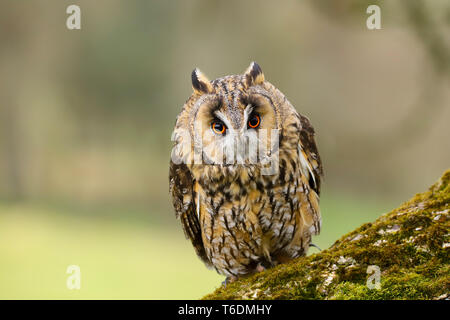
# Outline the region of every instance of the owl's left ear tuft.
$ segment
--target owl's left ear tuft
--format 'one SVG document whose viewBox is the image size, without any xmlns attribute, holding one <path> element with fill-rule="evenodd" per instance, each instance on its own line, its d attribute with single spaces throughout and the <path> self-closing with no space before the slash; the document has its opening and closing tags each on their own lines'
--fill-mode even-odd
<svg viewBox="0 0 450 320">
<path fill-rule="evenodd" d="M 196 93 L 205 94 L 210 93 L 214 91 L 213 87 L 208 78 L 197 68 L 195 69 L 194 69 L 191 76 L 192 80 L 192 84 L 193 88 Z"/>
<path fill-rule="evenodd" d="M 252 62 L 245 72 L 244 75 L 246 79 L 247 85 L 249 87 L 253 85 L 259 85 L 263 83 L 265 79 L 261 68 L 256 62 Z"/>
</svg>

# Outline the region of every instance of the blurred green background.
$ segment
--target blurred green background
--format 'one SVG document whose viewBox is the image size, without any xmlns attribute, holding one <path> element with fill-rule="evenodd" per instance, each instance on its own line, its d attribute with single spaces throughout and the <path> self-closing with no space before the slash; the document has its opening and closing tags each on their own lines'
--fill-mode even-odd
<svg viewBox="0 0 450 320">
<path fill-rule="evenodd" d="M 327 248 L 343 234 L 391 209 L 434 182 L 450 164 L 450 76 L 450 2 L 442 0 L 359 1 L 355 0 L 265 1 L 127 1 L 123 0 L 69 1 L 51 0 L 29 1 L 0 0 L 0 299 L 104 299 L 196 299 L 218 287 L 223 279 L 199 261 L 174 216 L 168 193 L 168 162 L 172 144 L 170 138 L 176 116 L 191 92 L 190 73 L 197 66 L 212 79 L 229 74 L 242 73 L 253 59 L 260 64 L 267 79 L 284 92 L 299 112 L 309 117 L 315 127 L 325 172 L 321 204 L 323 220 L 322 234 L 313 241 L 322 248 Z M 381 6 L 382 30 L 366 29 L 367 8 L 371 3 Z M 68 30 L 66 9 L 72 3 L 81 7 L 81 30 Z M 68 265 L 79 265 L 81 269 L 81 290 L 67 290 Z"/>
</svg>

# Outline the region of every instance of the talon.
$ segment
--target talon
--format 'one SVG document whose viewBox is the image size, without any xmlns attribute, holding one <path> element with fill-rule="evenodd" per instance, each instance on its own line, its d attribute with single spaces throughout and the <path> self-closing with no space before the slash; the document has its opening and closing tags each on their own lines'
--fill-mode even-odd
<svg viewBox="0 0 450 320">
<path fill-rule="evenodd" d="M 222 284 L 224 287 L 225 289 L 227 285 L 227 284 L 231 283 L 237 280 L 237 277 L 233 276 L 229 276 L 227 277 L 226 277 L 224 281 L 223 280 Z"/>
<path fill-rule="evenodd" d="M 312 243 L 311 243 L 308 245 L 316 248 L 320 251 L 322 251 L 318 246 Z"/>
</svg>

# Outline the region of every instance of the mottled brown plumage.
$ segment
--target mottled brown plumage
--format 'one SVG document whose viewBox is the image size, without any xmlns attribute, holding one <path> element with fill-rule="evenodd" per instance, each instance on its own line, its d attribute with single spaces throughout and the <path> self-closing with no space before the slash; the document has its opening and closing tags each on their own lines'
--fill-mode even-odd
<svg viewBox="0 0 450 320">
<path fill-rule="evenodd" d="M 177 119 L 173 137 L 176 142 L 170 165 L 170 190 L 176 215 L 181 221 L 186 237 L 190 239 L 199 257 L 209 266 L 231 279 L 250 274 L 306 254 L 310 244 L 312 235 L 319 233 L 321 225 L 319 205 L 320 181 L 322 174 L 322 166 L 314 138 L 314 130 L 307 118 L 299 114 L 282 93 L 265 79 L 261 68 L 253 62 L 243 75 L 233 75 L 210 81 L 196 69 L 191 76 L 194 92 L 185 104 Z M 279 146 L 261 155 L 257 164 L 245 157 L 241 162 L 220 162 L 222 151 L 232 140 L 234 134 L 240 142 L 244 135 L 267 146 L 276 141 L 274 135 L 258 136 L 262 132 L 269 132 L 273 129 L 278 130 Z M 276 171 L 272 174 L 264 174 L 267 165 L 260 160 L 273 157 L 275 152 L 279 155 L 275 163 Z M 198 141 L 211 148 L 200 148 Z M 245 152 L 236 151 L 236 159 Z M 197 159 L 195 150 L 201 150 Z"/>
</svg>

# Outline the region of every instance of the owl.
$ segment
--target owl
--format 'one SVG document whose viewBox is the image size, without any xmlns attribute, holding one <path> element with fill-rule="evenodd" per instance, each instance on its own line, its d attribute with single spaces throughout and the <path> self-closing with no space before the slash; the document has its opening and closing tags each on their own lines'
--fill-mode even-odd
<svg viewBox="0 0 450 320">
<path fill-rule="evenodd" d="M 321 227 L 321 216 L 319 206 L 319 198 L 323 168 L 314 138 L 315 132 L 308 118 L 299 114 L 281 91 L 267 81 L 259 65 L 253 61 L 243 74 L 227 76 L 211 81 L 196 68 L 192 73 L 193 92 L 186 102 L 177 118 L 172 138 L 174 142 L 169 169 L 170 192 L 176 217 L 180 219 L 185 235 L 191 242 L 198 256 L 208 267 L 213 268 L 230 282 L 307 254 L 311 241 L 311 236 L 319 234 Z"/>
</svg>

